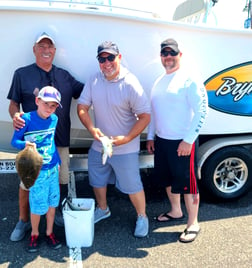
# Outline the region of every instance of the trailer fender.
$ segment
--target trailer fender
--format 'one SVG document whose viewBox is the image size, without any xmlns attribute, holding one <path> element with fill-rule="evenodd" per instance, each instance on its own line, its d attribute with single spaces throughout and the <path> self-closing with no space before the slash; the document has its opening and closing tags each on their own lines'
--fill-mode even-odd
<svg viewBox="0 0 252 268">
<path fill-rule="evenodd" d="M 245 146 L 252 145 L 252 135 L 239 135 L 241 136 L 237 136 L 218 138 L 212 139 L 200 145 L 198 155 L 198 176 L 200 180 L 201 178 L 201 174 L 202 168 L 207 159 L 215 152 L 220 149 L 225 147 L 232 146 Z"/>
</svg>

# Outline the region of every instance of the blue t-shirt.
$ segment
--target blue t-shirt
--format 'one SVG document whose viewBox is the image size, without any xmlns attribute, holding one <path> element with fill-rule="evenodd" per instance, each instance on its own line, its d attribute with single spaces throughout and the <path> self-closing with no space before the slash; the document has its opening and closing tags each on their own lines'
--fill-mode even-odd
<svg viewBox="0 0 252 268">
<path fill-rule="evenodd" d="M 55 113 L 56 113 L 59 119 L 57 126 L 55 138 L 56 145 L 62 147 L 68 147 L 70 144 L 70 127 L 71 129 L 70 112 L 71 102 L 72 98 L 78 99 L 84 86 L 84 84 L 76 80 L 70 73 L 63 69 L 57 67 L 53 65 L 51 70 L 47 72 L 43 70 L 34 63 L 30 65 L 17 69 L 14 74 L 11 86 L 7 98 L 17 103 L 22 105 L 22 110 L 26 113 L 37 109 L 35 102 L 35 94 L 33 94 L 42 88 L 42 87 L 50 85 L 58 89 L 61 94 L 61 100 L 62 108 L 58 108 Z"/>
<path fill-rule="evenodd" d="M 54 139 L 56 127 L 58 121 L 58 117 L 54 114 L 46 119 L 44 119 L 38 116 L 37 111 L 33 111 L 28 113 L 23 114 L 22 117 L 25 121 L 25 126 L 21 129 L 19 131 L 15 131 L 11 142 L 12 146 L 13 146 L 21 150 L 25 148 L 26 141 L 29 141 L 36 144 L 38 153 L 43 157 L 43 164 L 42 169 L 49 169 L 56 165 L 60 163 L 60 159 L 55 144 Z"/>
</svg>

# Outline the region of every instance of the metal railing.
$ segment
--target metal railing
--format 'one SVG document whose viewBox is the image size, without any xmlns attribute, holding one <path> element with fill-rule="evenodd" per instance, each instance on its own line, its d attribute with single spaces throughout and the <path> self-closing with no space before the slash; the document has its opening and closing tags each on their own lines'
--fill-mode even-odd
<svg viewBox="0 0 252 268">
<path fill-rule="evenodd" d="M 157 17 L 157 15 L 150 11 L 137 9 L 125 6 L 119 6 L 113 5 L 111 0 L 103 1 L 104 0 L 95 1 L 73 0 L 0 0 L 0 8 L 13 8 L 18 7 L 22 9 L 27 8 L 38 8 L 61 9 L 69 9 L 83 11 L 87 10 L 90 11 L 97 11 L 108 12 L 122 15 L 126 15 L 140 17 Z"/>
</svg>

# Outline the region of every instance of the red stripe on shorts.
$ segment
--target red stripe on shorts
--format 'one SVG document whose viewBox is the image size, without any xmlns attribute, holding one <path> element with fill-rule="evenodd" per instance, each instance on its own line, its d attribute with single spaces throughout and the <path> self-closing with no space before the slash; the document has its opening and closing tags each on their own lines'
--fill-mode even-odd
<svg viewBox="0 0 252 268">
<path fill-rule="evenodd" d="M 197 185 L 195 171 L 195 143 L 193 143 L 190 157 L 190 193 L 193 194 L 197 194 Z"/>
</svg>

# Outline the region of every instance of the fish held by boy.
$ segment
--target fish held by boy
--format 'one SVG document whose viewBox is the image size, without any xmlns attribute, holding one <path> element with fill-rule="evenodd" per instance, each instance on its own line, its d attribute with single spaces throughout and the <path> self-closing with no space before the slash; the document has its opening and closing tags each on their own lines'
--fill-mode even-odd
<svg viewBox="0 0 252 268">
<path fill-rule="evenodd" d="M 36 145 L 35 147 L 34 144 L 27 144 L 25 148 L 17 154 L 15 162 L 16 167 L 17 171 L 18 174 L 25 187 L 28 189 L 33 186 L 38 176 L 43 163 L 43 158 L 38 152 L 36 149 Z"/>
</svg>

